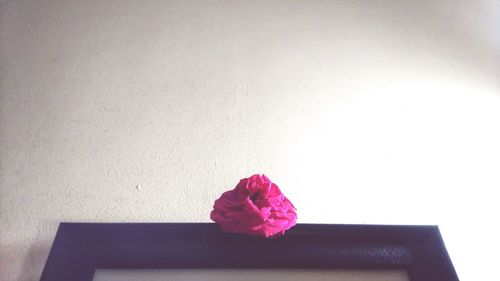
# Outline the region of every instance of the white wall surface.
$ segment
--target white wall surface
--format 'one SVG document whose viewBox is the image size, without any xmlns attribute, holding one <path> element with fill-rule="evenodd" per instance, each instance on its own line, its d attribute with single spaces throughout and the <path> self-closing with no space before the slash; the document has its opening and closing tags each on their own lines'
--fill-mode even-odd
<svg viewBox="0 0 500 281">
<path fill-rule="evenodd" d="M 299 223 L 439 224 L 461 280 L 488 280 L 497 275 L 498 229 L 500 170 L 500 3 L 496 1 L 152 1 L 0 0 L 0 281 L 33 281 L 39 278 L 59 221 L 125 222 L 208 222 L 213 201 L 224 191 L 232 188 L 240 178 L 263 172 L 275 181 L 298 208 Z"/>
</svg>

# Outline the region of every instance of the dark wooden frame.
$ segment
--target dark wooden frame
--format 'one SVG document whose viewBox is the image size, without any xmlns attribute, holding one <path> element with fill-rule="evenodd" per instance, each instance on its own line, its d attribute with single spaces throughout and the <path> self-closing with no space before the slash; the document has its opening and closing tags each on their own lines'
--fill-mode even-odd
<svg viewBox="0 0 500 281">
<path fill-rule="evenodd" d="M 257 237 L 222 233 L 217 225 L 208 223 L 61 223 L 41 277 L 40 281 L 92 281 L 96 268 L 146 269 L 151 268 L 255 268 L 352 269 L 406 269 L 411 281 L 459 281 L 447 252 L 437 226 L 403 226 L 299 224 L 287 232 L 285 236 L 268 239 Z"/>
</svg>

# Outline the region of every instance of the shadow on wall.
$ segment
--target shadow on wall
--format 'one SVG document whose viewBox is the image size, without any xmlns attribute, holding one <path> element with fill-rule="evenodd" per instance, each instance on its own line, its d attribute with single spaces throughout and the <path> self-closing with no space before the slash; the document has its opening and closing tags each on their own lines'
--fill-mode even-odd
<svg viewBox="0 0 500 281">
<path fill-rule="evenodd" d="M 471 70 L 481 73 L 495 82 L 499 69 L 500 34 L 495 26 L 499 25 L 500 9 L 500 3 L 493 1 L 463 2 L 449 1 L 411 1 L 409 2 L 397 2 L 386 5 L 379 6 L 382 10 L 374 11 L 373 23 L 383 25 L 387 28 L 392 29 L 403 38 L 413 38 L 417 40 L 411 42 L 399 41 L 401 49 L 415 50 L 417 55 L 424 53 L 432 54 L 436 60 L 442 59 L 465 70 Z M 359 9 L 367 9 L 366 5 L 375 4 L 363 2 Z M 419 41 L 424 44 L 420 45 L 412 44 Z M 497 61 L 490 61 L 493 57 Z"/>
<path fill-rule="evenodd" d="M 33 243 L 29 248 L 22 265 L 20 274 L 18 276 L 17 281 L 38 281 L 41 275 L 42 270 L 45 265 L 44 261 L 46 261 L 52 243 L 48 241 L 43 243 L 38 241 Z"/>
<path fill-rule="evenodd" d="M 36 234 L 29 240 L 32 241 L 30 245 L 19 245 L 14 247 L 13 254 L 26 253 L 22 256 L 25 258 L 21 261 L 20 271 L 17 277 L 16 281 L 38 281 L 40 278 L 58 228 L 59 222 L 50 221 L 41 219 L 42 222 L 38 223 L 34 230 Z M 55 228 L 51 226 L 55 224 Z"/>
</svg>

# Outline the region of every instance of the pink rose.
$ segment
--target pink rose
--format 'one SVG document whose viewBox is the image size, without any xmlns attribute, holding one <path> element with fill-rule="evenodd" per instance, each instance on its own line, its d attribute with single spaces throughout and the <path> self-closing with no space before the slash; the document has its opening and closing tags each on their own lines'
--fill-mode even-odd
<svg viewBox="0 0 500 281">
<path fill-rule="evenodd" d="M 221 197 L 215 201 L 214 209 L 211 213 L 211 219 L 220 225 L 221 229 L 226 232 L 247 234 L 267 237 L 283 235 L 285 231 L 295 225 L 297 217 L 296 210 L 292 203 L 283 195 L 277 185 L 273 183 L 264 175 L 260 175 L 256 174 L 248 178 L 241 179 L 237 186 L 232 190 L 223 193 Z"/>
</svg>

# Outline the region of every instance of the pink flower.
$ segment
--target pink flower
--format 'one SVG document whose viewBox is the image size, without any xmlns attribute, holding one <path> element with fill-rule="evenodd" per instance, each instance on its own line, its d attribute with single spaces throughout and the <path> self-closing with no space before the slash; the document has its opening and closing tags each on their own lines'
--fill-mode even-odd
<svg viewBox="0 0 500 281">
<path fill-rule="evenodd" d="M 237 186 L 233 189 L 222 194 L 220 198 L 215 201 L 214 209 L 211 213 L 211 219 L 220 225 L 221 229 L 226 232 L 247 234 L 267 237 L 283 235 L 285 231 L 295 225 L 297 217 L 296 210 L 292 203 L 283 195 L 277 185 L 273 183 L 264 175 L 260 175 L 256 174 L 248 178 L 241 179 Z"/>
</svg>

